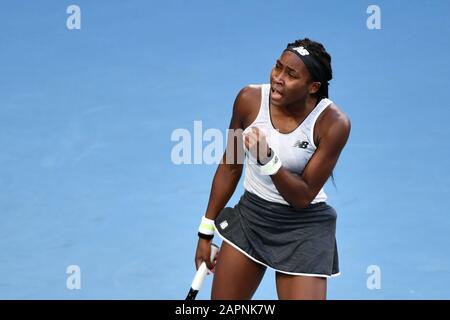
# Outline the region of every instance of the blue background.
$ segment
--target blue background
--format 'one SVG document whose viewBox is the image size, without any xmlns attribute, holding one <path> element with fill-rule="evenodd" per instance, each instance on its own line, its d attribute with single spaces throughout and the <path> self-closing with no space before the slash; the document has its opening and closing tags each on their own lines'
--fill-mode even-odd
<svg viewBox="0 0 450 320">
<path fill-rule="evenodd" d="M 193 276 L 197 225 L 205 211 L 216 165 L 174 165 L 170 153 L 176 143 L 169 138 L 176 128 L 185 128 L 193 133 L 194 120 L 202 120 L 203 129 L 217 128 L 226 133 L 236 92 L 249 83 L 267 83 L 271 67 L 287 43 L 306 36 L 322 42 L 332 56 L 334 77 L 329 96 L 352 119 L 352 134 L 335 170 L 337 188 L 327 183 L 328 201 L 338 212 L 337 236 L 342 276 L 329 280 L 328 299 L 449 299 L 450 264 L 449 249 L 450 212 L 446 202 L 450 193 L 450 131 L 447 92 L 450 85 L 448 53 L 450 46 L 450 2 L 446 1 L 265 1 L 75 1 L 3 1 L 0 9 L 0 299 L 184 299 Z M 276 299 L 274 272 L 269 270 L 255 295 L 254 299 Z M 73 264 L 81 267 L 81 290 L 66 289 L 66 267 Z M 73 3 L 81 7 L 81 30 L 66 29 L 67 7 Z M 381 10 L 381 30 L 369 30 L 366 25 L 368 5 L 377 4 Z M 381 290 L 367 289 L 368 266 L 377 264 L 381 271 Z M 197 299 L 208 299 L 212 277 L 208 277 Z M 243 191 L 242 181 L 228 205 L 235 205 Z"/>
</svg>

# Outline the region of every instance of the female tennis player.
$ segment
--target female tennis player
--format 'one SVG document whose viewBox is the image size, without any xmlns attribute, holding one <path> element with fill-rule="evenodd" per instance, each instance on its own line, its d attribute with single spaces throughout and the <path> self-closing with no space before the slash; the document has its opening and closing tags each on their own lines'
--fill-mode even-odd
<svg viewBox="0 0 450 320">
<path fill-rule="evenodd" d="M 250 85 L 240 91 L 234 103 L 226 150 L 214 176 L 207 210 L 200 223 L 195 260 L 197 268 L 204 260 L 209 268 L 215 267 L 211 299 L 251 299 L 268 267 L 276 270 L 276 288 L 279 299 L 326 299 L 327 278 L 339 275 L 338 254 L 335 236 L 336 212 L 326 201 L 327 197 L 323 189 L 324 183 L 329 179 L 350 134 L 350 120 L 328 97 L 328 83 L 332 78 L 331 58 L 322 44 L 306 38 L 288 44 L 277 60 L 270 73 L 270 84 Z M 235 207 L 225 207 L 234 192 L 242 173 L 245 162 L 244 192 Z M 216 231 L 223 240 L 215 265 L 210 260 L 211 242 Z"/>
</svg>

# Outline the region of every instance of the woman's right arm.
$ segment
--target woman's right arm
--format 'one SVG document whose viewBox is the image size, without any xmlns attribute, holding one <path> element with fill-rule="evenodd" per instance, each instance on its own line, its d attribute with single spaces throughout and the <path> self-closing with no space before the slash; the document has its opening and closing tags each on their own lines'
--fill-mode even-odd
<svg viewBox="0 0 450 320">
<path fill-rule="evenodd" d="M 208 218 L 214 220 L 228 202 L 235 190 L 242 174 L 243 168 L 244 154 L 242 133 L 244 128 L 245 119 L 249 114 L 253 97 L 257 89 L 250 87 L 246 87 L 239 92 L 234 103 L 232 116 L 229 127 L 228 134 L 227 145 L 220 164 L 219 164 L 214 176 L 209 199 L 205 215 Z M 209 261 L 211 240 L 208 240 L 199 238 L 195 260 L 197 269 L 204 260 L 210 270 L 214 265 Z"/>
</svg>

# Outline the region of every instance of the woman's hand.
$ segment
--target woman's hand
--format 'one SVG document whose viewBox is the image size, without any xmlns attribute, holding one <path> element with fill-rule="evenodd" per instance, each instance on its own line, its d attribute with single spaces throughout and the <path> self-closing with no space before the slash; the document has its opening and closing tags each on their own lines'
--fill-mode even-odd
<svg viewBox="0 0 450 320">
<path fill-rule="evenodd" d="M 249 150 L 253 157 L 257 159 L 261 163 L 265 163 L 265 160 L 269 157 L 270 153 L 270 148 L 267 142 L 266 137 L 260 129 L 256 127 L 252 127 L 249 133 L 244 134 L 245 138 L 245 147 Z"/>
<path fill-rule="evenodd" d="M 198 269 L 203 261 L 205 262 L 209 270 L 213 272 L 215 261 L 217 258 L 217 254 L 212 263 L 210 259 L 211 253 L 211 246 L 212 240 L 208 240 L 200 238 L 199 238 L 197 247 L 196 252 L 195 259 L 196 269 Z"/>
</svg>

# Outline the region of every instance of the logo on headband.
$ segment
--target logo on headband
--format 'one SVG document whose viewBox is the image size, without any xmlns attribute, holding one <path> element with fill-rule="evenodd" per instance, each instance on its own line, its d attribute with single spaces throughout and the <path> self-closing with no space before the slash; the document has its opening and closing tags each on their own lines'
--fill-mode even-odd
<svg viewBox="0 0 450 320">
<path fill-rule="evenodd" d="M 294 50 L 302 56 L 309 55 L 309 52 L 302 46 L 297 47 L 291 48 Z"/>
</svg>

